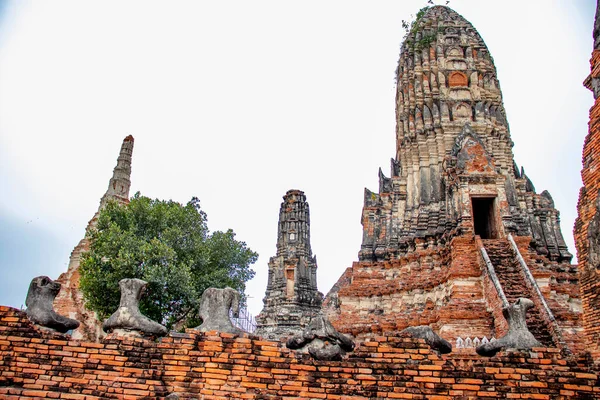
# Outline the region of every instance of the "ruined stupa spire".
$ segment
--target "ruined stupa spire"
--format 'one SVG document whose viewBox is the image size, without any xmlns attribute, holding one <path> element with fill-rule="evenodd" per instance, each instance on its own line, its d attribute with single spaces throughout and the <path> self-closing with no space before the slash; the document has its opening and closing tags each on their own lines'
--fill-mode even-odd
<svg viewBox="0 0 600 400">
<path fill-rule="evenodd" d="M 471 23 L 450 8 L 443 6 L 432 6 L 417 17 L 402 44 L 397 72 L 396 117 L 396 149 L 389 178 L 380 172 L 379 193 L 366 190 L 362 221 L 364 230 L 360 259 L 387 259 L 413 246 L 415 239 L 446 240 L 462 232 L 473 232 L 484 237 L 505 237 L 508 233 L 534 237 L 533 245 L 539 252 L 556 260 L 570 260 L 571 256 L 560 231 L 559 216 L 548 193 L 537 194 L 529 178 L 519 171 L 513 159 L 512 143 L 495 65 L 486 44 Z"/>
<path fill-rule="evenodd" d="M 284 201 L 281 206 L 279 217 L 277 251 L 277 256 L 291 257 L 298 256 L 306 256 L 311 257 L 312 253 L 310 243 L 310 225 L 309 206 L 306 201 L 306 197 L 302 191 L 296 190 L 289 190 L 284 197 Z"/>
<path fill-rule="evenodd" d="M 95 341 L 104 336 L 100 322 L 94 312 L 87 309 L 84 304 L 83 296 L 79 288 L 79 281 L 80 275 L 79 270 L 82 253 L 89 249 L 89 240 L 86 234 L 71 253 L 67 271 L 61 274 L 57 280 L 63 287 L 55 299 L 54 306 L 57 312 L 79 321 L 81 325 L 73 334 L 73 338 Z M 106 192 L 101 199 L 99 207 L 87 226 L 86 232 L 96 227 L 99 213 L 109 200 L 115 200 L 121 203 L 128 203 L 129 197 L 131 168 L 134 139 L 130 134 L 123 141 L 115 167 Z"/>
<path fill-rule="evenodd" d="M 312 254 L 310 243 L 310 227 L 309 206 L 303 192 L 299 190 L 289 190 L 283 198 L 280 210 L 278 228 L 277 251 L 276 256 L 270 259 L 268 281 L 264 302 L 264 308 L 257 318 L 257 329 L 256 334 L 273 339 L 278 339 L 289 334 L 294 334 L 300 332 L 307 326 L 311 319 L 320 309 L 322 298 L 322 293 L 318 292 L 316 274 L 317 267 L 316 258 Z"/>
<path fill-rule="evenodd" d="M 129 201 L 129 192 L 131 183 L 130 179 L 131 173 L 132 156 L 134 144 L 134 140 L 133 136 L 129 135 L 123 141 L 117 161 L 117 164 L 113 170 L 113 174 L 109 182 L 108 188 L 101 200 L 100 207 L 101 209 L 106 203 L 106 202 L 112 199 L 125 203 Z"/>
</svg>

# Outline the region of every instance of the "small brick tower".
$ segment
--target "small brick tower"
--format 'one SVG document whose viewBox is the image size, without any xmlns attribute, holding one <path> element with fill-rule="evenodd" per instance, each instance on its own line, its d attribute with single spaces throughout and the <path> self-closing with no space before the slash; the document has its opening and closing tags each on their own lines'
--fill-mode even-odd
<svg viewBox="0 0 600 400">
<path fill-rule="evenodd" d="M 276 257 L 270 258 L 268 281 L 264 302 L 264 308 L 257 317 L 257 329 L 255 333 L 268 338 L 277 339 L 300 331 L 309 323 L 311 318 L 321 309 L 322 295 L 317 289 L 316 271 L 317 267 L 316 258 L 312 254 L 310 243 L 310 227 L 309 206 L 303 192 L 298 190 L 289 190 L 284 197 L 280 208 Z"/>
<path fill-rule="evenodd" d="M 531 181 L 513 160 L 511 137 L 493 59 L 482 38 L 470 23 L 447 6 L 434 6 L 427 9 L 415 22 L 402 45 L 397 73 L 396 116 L 396 154 L 391 163 L 391 178 L 379 170 L 379 192 L 365 191 L 362 219 L 363 238 L 358 261 L 345 272 L 326 299 L 327 313 L 338 330 L 358 334 L 399 330 L 411 325 L 429 324 L 448 340 L 501 336 L 506 330 L 506 323 L 501 314 L 502 304 L 522 296 L 532 299 L 536 305 L 530 316 L 530 329 L 543 344 L 575 347 L 578 340 L 580 308 L 577 274 L 560 229 L 559 214 L 548 191 L 537 194 Z M 488 256 L 495 271 L 490 274 L 484 259 Z M 499 283 L 489 277 L 498 275 Z"/>
<path fill-rule="evenodd" d="M 81 323 L 80 327 L 72 333 L 73 338 L 89 341 L 96 341 L 105 335 L 95 313 L 85 308 L 83 296 L 79 289 L 79 270 L 81 254 L 89 249 L 89 242 L 86 234 L 71 253 L 67 271 L 59 276 L 57 280 L 62 286 L 60 291 L 55 299 L 54 306 L 56 311 L 60 314 L 75 319 Z M 106 205 L 109 200 L 115 200 L 121 203 L 129 203 L 129 196 L 132 155 L 134 144 L 134 138 L 130 135 L 123 140 L 116 166 L 106 192 L 101 199 L 98 210 L 87 224 L 86 231 L 96 226 L 98 215 L 101 209 Z"/>
</svg>

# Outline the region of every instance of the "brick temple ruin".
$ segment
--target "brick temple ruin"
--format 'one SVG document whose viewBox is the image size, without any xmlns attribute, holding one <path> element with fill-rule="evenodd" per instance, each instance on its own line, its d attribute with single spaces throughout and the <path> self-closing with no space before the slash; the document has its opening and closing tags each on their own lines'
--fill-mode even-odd
<svg viewBox="0 0 600 400">
<path fill-rule="evenodd" d="M 82 323 L 69 335 L 49 330 L 22 311 L 0 305 L 0 397 L 81 399 L 128 398 L 370 399 L 374 398 L 435 399 L 515 398 L 526 399 L 600 399 L 600 129 L 600 17 L 596 14 L 591 72 L 584 85 L 594 92 L 595 103 L 590 112 L 590 129 L 584 145 L 581 189 L 575 235 L 579 264 L 574 266 L 560 230 L 559 215 L 548 192 L 537 193 L 531 180 L 514 162 L 510 134 L 493 61 L 482 38 L 468 21 L 446 6 L 433 6 L 420 16 L 402 44 L 397 74 L 397 144 L 389 178 L 379 171 L 380 184 L 377 193 L 366 190 L 362 215 L 363 239 L 357 261 L 346 270 L 323 301 L 316 287 L 316 258 L 311 253 L 309 208 L 303 191 L 288 190 L 281 205 L 276 255 L 270 259 L 268 284 L 256 334 L 190 330 L 155 340 L 112 332 L 102 338 L 98 318 L 84 309 L 78 286 L 79 256 L 89 245 L 85 237 L 73 251 L 68 271 L 57 280 L 63 286 L 54 303 L 55 311 Z M 281 340 L 291 336 L 302 341 L 324 341 L 350 334 L 354 341 L 340 360 L 324 361 Z M 133 138 L 125 140 L 101 208 L 110 197 L 127 203 Z M 481 348 L 511 336 L 511 310 L 528 320 L 520 325 L 538 346 L 502 346 L 483 358 Z M 231 305 L 231 301 L 217 305 L 223 315 Z M 415 336 L 415 326 L 433 336 Z M 435 341 L 453 344 L 441 352 Z"/>
<path fill-rule="evenodd" d="M 403 43 L 397 73 L 396 116 L 396 157 L 392 159 L 390 178 L 379 171 L 379 189 L 376 193 L 366 189 L 362 216 L 363 238 L 358 261 L 344 273 L 327 298 L 328 315 L 338 329 L 355 335 L 396 331 L 412 325 L 430 325 L 450 342 L 460 339 L 500 337 L 507 329 L 501 311 L 503 295 L 511 303 L 521 296 L 534 300 L 535 306 L 529 313 L 529 327 L 543 345 L 564 347 L 577 352 L 581 346 L 581 306 L 576 265 L 570 265 L 571 258 L 560 229 L 558 212 L 548 191 L 537 194 L 531 181 L 514 161 L 508 124 L 493 60 L 482 38 L 469 22 L 448 7 L 431 7 Z M 499 282 L 493 282 L 485 262 L 488 256 Z"/>
</svg>

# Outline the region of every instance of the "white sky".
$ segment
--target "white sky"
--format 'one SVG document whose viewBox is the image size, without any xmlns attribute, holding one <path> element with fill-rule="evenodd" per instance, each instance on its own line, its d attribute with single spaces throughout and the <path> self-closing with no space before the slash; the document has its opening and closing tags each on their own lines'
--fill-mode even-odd
<svg viewBox="0 0 600 400">
<path fill-rule="evenodd" d="M 68 256 L 81 237 L 107 186 L 123 138 L 131 133 L 135 138 L 131 192 L 185 203 L 193 196 L 199 197 L 211 230 L 233 229 L 260 257 L 254 268 L 258 274 L 248 286 L 250 312 L 260 312 L 267 279 L 267 261 L 276 251 L 277 219 L 282 195 L 291 187 L 305 191 L 311 208 L 312 249 L 318 258 L 319 289 L 325 294 L 357 257 L 362 235 L 360 222 L 364 186 L 377 191 L 379 166 L 389 176 L 389 161 L 395 150 L 394 74 L 403 32 L 400 22 L 425 5 L 426 1 L 175 1 L 34 2 L 0 0 L 0 304 L 22 306 L 30 279 L 43 273 L 54 279 L 67 268 Z M 452 0 L 449 5 L 473 23 L 487 44 L 496 62 L 518 165 L 523 165 L 539 193 L 548 188 L 561 212 L 563 232 L 574 254 L 572 235 L 580 181 L 581 152 L 593 95 L 581 86 L 589 71 L 595 0 L 515 1 Z"/>
</svg>

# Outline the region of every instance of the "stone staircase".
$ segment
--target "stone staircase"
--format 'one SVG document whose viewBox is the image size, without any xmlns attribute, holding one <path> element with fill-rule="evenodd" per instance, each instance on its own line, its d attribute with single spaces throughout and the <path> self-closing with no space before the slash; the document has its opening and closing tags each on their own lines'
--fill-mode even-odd
<svg viewBox="0 0 600 400">
<path fill-rule="evenodd" d="M 527 285 L 518 261 L 507 239 L 487 239 L 482 241 L 504 292 L 510 304 L 514 303 L 519 297 L 524 297 L 535 301 L 534 295 Z M 527 312 L 527 324 L 529 329 L 536 339 L 543 345 L 547 347 L 555 347 L 551 334 L 545 322 L 537 305 Z"/>
</svg>

